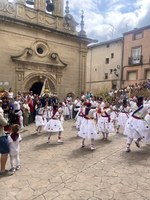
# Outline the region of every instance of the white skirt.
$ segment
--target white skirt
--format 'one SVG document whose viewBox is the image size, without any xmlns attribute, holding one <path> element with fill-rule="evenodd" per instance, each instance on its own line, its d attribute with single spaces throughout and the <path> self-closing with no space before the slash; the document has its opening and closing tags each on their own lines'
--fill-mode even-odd
<svg viewBox="0 0 150 200">
<path fill-rule="evenodd" d="M 63 112 L 64 116 L 69 115 L 69 108 L 66 106 L 62 108 L 63 110 Z"/>
<path fill-rule="evenodd" d="M 145 131 L 145 138 L 144 139 L 146 143 L 150 143 L 150 114 L 147 114 L 145 118 L 146 125 L 147 127 Z"/>
<path fill-rule="evenodd" d="M 98 130 L 99 132 L 110 133 L 116 131 L 114 129 L 114 125 L 112 121 L 109 122 L 109 121 L 108 117 L 104 117 L 100 116 L 98 119 Z"/>
<path fill-rule="evenodd" d="M 119 125 L 124 128 L 127 120 L 128 118 L 128 114 L 126 113 L 119 113 L 118 120 L 118 125 Z"/>
<path fill-rule="evenodd" d="M 146 120 L 136 119 L 134 117 L 130 116 L 127 121 L 125 127 L 124 134 L 131 138 L 136 139 L 138 139 L 140 137 L 144 139 L 146 143 L 147 142 L 150 141 L 150 125 Z"/>
<path fill-rule="evenodd" d="M 44 126 L 44 121 L 42 116 L 40 115 L 36 115 L 35 119 L 35 123 L 37 127 L 40 126 Z"/>
<path fill-rule="evenodd" d="M 56 119 L 57 120 L 51 119 L 50 119 L 45 126 L 44 129 L 45 130 L 48 132 L 62 132 L 64 130 L 62 124 L 60 120 Z"/>
<path fill-rule="evenodd" d="M 82 124 L 83 117 L 79 116 L 78 116 L 76 120 L 75 125 L 77 130 L 80 130 L 81 122 Z"/>
<path fill-rule="evenodd" d="M 91 120 L 83 118 L 81 123 L 80 130 L 78 134 L 79 136 L 85 139 L 87 138 L 90 139 L 94 139 L 98 138 L 97 130 L 95 121 L 90 119 Z"/>
</svg>

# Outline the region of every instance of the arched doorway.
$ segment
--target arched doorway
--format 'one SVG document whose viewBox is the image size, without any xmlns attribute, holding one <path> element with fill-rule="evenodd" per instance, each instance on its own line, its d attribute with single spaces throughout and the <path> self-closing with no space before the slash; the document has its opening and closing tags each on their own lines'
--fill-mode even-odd
<svg viewBox="0 0 150 200">
<path fill-rule="evenodd" d="M 43 83 L 44 82 L 35 82 L 30 89 L 30 91 L 33 91 L 33 94 L 37 94 L 40 95 L 42 89 Z"/>
<path fill-rule="evenodd" d="M 54 92 L 55 94 L 57 90 L 56 89 L 56 84 L 57 86 L 56 80 L 51 74 L 47 74 L 47 75 L 43 73 L 33 73 L 29 74 L 26 78 L 25 76 L 24 85 L 24 91 L 30 91 L 32 90 L 35 95 L 36 93 L 40 94 L 43 84 L 46 78 L 48 79 L 48 82 L 50 87 L 50 91 L 53 95 Z"/>
</svg>

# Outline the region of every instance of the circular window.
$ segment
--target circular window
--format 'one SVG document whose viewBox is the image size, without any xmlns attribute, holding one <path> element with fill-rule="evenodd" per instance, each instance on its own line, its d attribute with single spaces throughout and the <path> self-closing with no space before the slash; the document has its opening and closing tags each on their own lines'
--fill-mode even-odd
<svg viewBox="0 0 150 200">
<path fill-rule="evenodd" d="M 37 53 L 42 54 L 43 54 L 44 51 L 43 48 L 39 47 L 37 49 Z"/>
<path fill-rule="evenodd" d="M 35 46 L 35 51 L 38 56 L 43 57 L 47 55 L 49 50 L 48 46 L 44 43 L 42 42 L 37 42 Z"/>
</svg>

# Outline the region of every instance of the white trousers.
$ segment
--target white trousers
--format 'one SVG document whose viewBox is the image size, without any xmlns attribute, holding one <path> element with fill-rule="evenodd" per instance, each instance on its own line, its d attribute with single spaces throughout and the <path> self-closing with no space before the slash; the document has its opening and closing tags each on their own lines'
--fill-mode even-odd
<svg viewBox="0 0 150 200">
<path fill-rule="evenodd" d="M 15 167 L 20 166 L 20 159 L 19 154 L 15 155 L 10 155 L 10 162 L 11 168 L 17 168 Z"/>
</svg>

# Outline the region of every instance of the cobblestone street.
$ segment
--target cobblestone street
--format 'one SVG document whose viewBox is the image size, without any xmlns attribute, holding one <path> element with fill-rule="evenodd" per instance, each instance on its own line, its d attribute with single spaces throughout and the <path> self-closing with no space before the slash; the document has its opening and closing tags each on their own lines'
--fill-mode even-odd
<svg viewBox="0 0 150 200">
<path fill-rule="evenodd" d="M 31 125 L 22 132 L 22 136 L 23 140 L 21 146 L 21 154 L 20 156 L 22 165 L 21 169 L 12 176 L 8 177 L 0 177 L 0 200 L 136 200 L 150 200 L 150 146 L 142 144 L 141 150 L 139 149 L 133 144 L 131 153 L 126 153 L 125 150 L 126 138 L 120 134 L 121 135 L 110 135 L 109 141 L 103 141 L 101 138 L 96 141 L 96 150 L 92 152 L 89 147 L 89 141 L 85 143 L 87 145 L 83 150 L 81 147 L 81 140 L 77 136 L 73 121 L 66 121 L 64 125 L 65 130 L 63 136 L 64 144 L 57 144 L 57 134 L 51 136 L 51 144 L 47 144 L 47 134 L 43 133 L 40 137 L 35 134 L 35 126 Z M 9 161 L 7 165 L 9 166 Z"/>
</svg>

